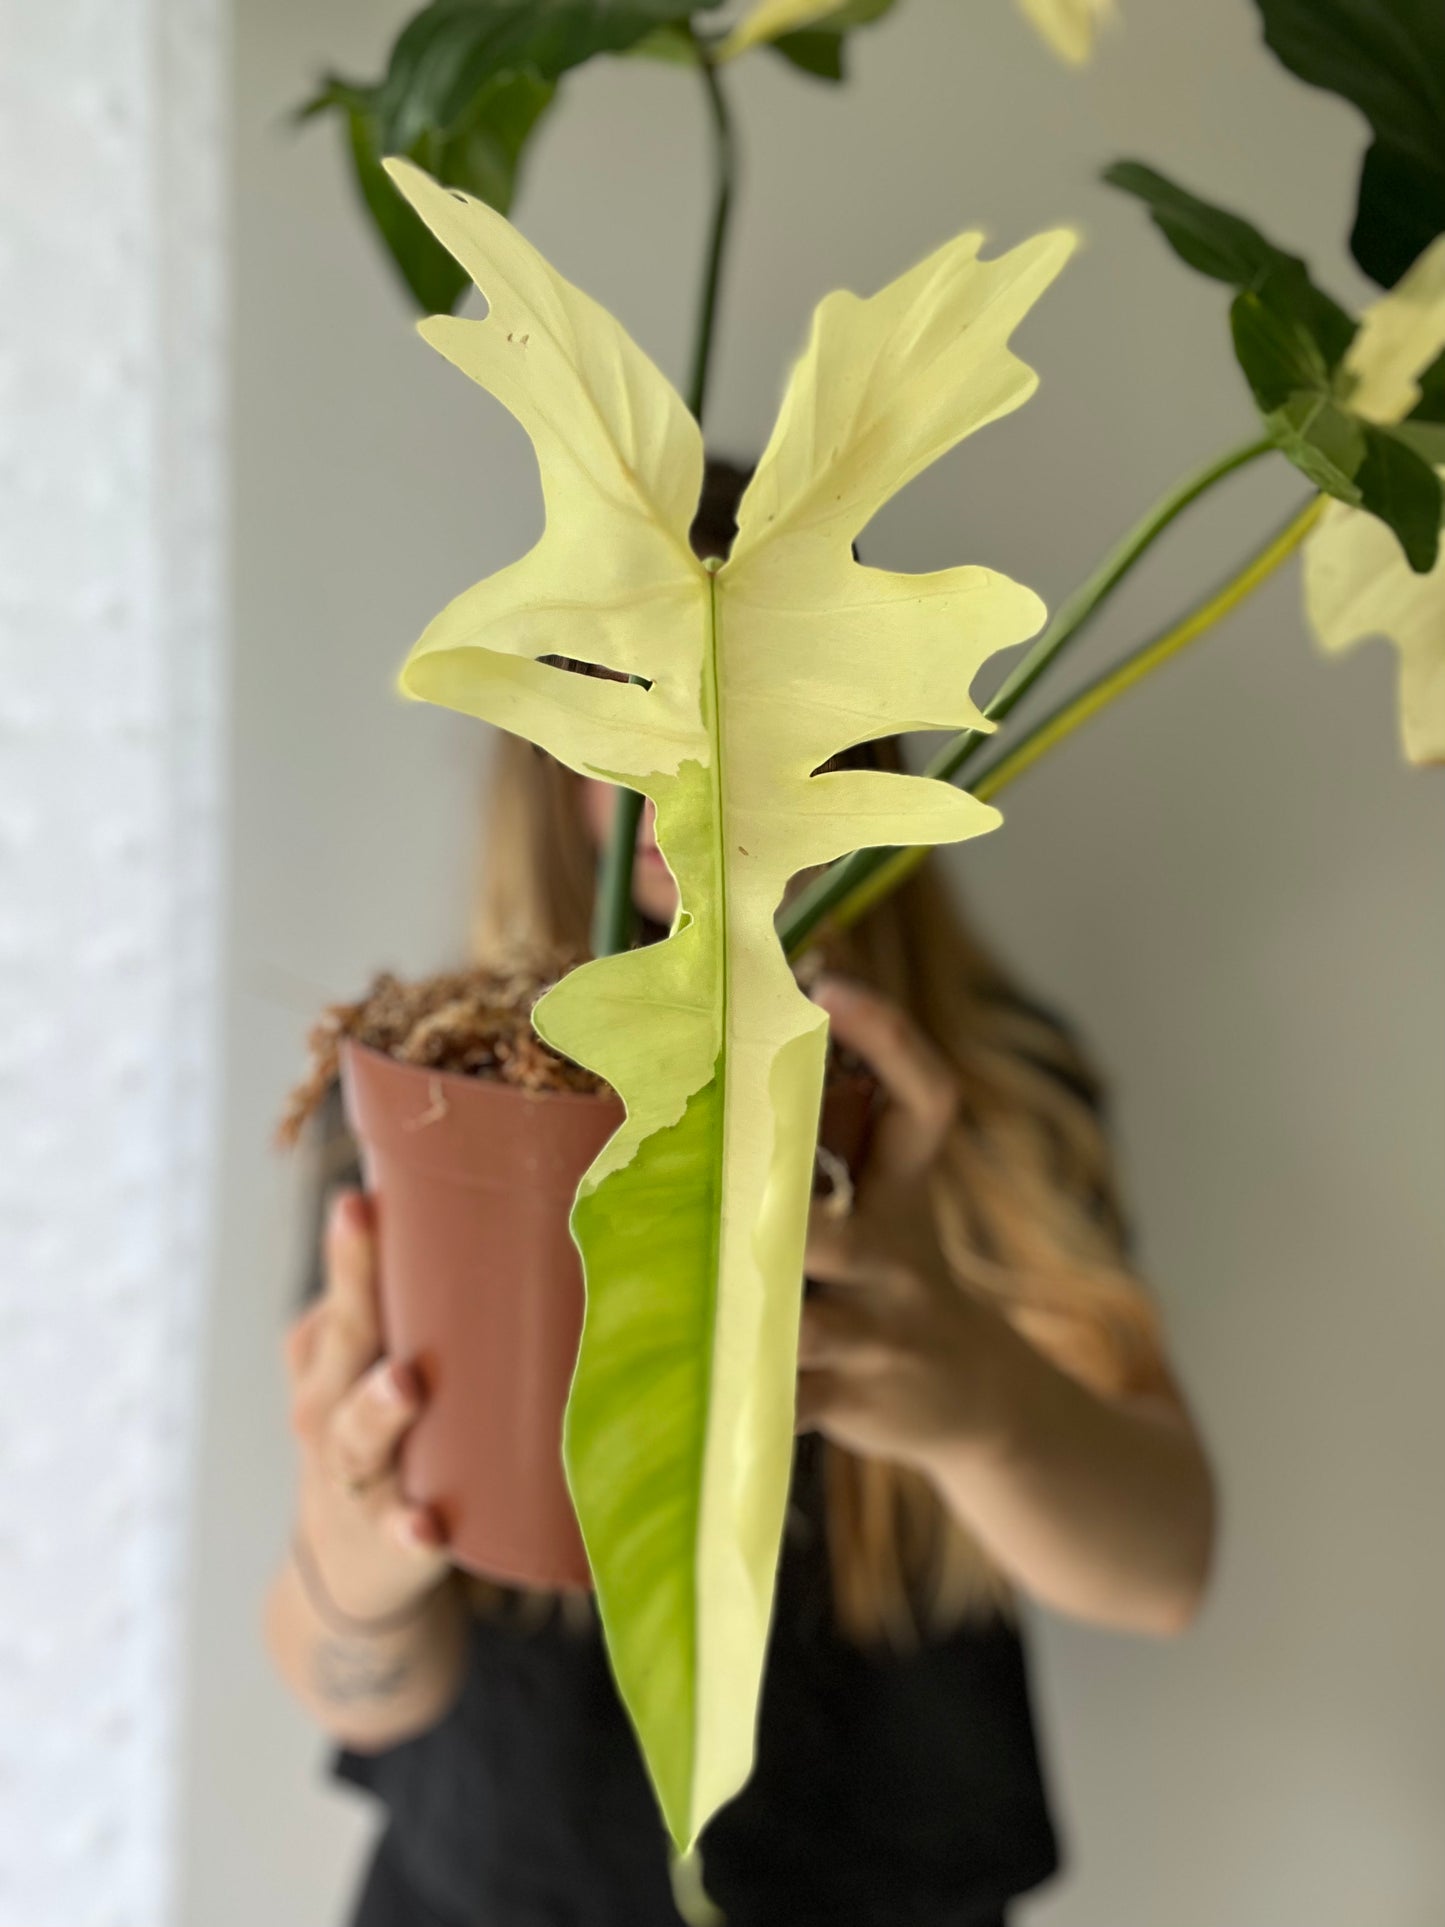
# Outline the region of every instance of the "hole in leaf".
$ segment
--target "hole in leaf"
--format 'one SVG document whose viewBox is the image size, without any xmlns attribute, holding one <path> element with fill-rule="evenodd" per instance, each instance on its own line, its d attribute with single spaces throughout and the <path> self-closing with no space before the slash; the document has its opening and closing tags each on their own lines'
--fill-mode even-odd
<svg viewBox="0 0 1445 1927">
<path fill-rule="evenodd" d="M 631 682 L 646 690 L 651 690 L 652 682 L 645 678 L 633 676 L 605 665 L 589 663 L 581 660 L 554 654 L 546 654 L 536 659 L 540 664 L 566 672 L 616 682 Z"/>
<path fill-rule="evenodd" d="M 885 737 L 870 740 L 854 745 L 827 759 L 810 772 L 811 777 L 844 770 L 881 771 L 897 774 L 903 767 L 898 737 Z"/>
</svg>

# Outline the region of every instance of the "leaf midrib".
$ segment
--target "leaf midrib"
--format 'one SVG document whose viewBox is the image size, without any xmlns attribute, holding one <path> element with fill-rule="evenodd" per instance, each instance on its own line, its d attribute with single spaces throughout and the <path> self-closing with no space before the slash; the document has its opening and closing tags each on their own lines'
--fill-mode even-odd
<svg viewBox="0 0 1445 1927">
<path fill-rule="evenodd" d="M 705 640 L 701 698 L 705 722 L 711 715 L 709 778 L 712 808 L 716 886 L 716 922 L 719 963 L 717 1006 L 719 1046 L 714 1077 L 718 1087 L 716 1136 L 712 1159 L 713 1181 L 721 1204 L 721 1178 L 728 1140 L 728 1023 L 730 999 L 730 955 L 728 941 L 728 867 L 724 812 L 723 730 L 718 652 L 718 570 L 708 568 L 707 634 Z M 710 1444 L 723 1231 L 721 1208 L 711 1211 L 711 1246 L 705 1277 L 707 1294 L 703 1322 L 706 1348 L 701 1381 L 705 1389 L 696 1475 L 697 1485 L 696 1538 L 693 1560 L 694 1582 L 692 1680 L 693 1701 L 692 1738 L 687 1795 L 687 1824 L 690 1833 L 695 1802 L 698 1755 L 698 1659 L 704 1590 L 699 1561 L 704 1542 L 703 1511 Z"/>
</svg>

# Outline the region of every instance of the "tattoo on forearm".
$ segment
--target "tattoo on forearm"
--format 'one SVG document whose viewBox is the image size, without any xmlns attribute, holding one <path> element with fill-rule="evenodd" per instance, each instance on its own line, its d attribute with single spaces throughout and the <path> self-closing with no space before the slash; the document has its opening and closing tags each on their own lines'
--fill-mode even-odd
<svg viewBox="0 0 1445 1927">
<path fill-rule="evenodd" d="M 325 1638 L 314 1648 L 313 1677 L 319 1694 L 336 1705 L 390 1699 L 407 1684 L 414 1670 L 414 1654 L 378 1652 L 372 1642 Z"/>
</svg>

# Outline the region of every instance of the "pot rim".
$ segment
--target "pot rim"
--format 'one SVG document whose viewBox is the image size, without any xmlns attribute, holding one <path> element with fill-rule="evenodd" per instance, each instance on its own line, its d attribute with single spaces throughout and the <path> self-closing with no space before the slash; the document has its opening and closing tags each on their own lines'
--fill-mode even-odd
<svg viewBox="0 0 1445 1927">
<path fill-rule="evenodd" d="M 527 1102 L 561 1102 L 586 1106 L 600 1104 L 622 1106 L 623 1100 L 610 1085 L 594 1093 L 566 1089 L 531 1090 L 504 1080 L 469 1072 L 441 1069 L 407 1062 L 379 1048 L 347 1036 L 341 1040 L 338 1053 L 342 1057 L 351 1054 L 384 1064 L 397 1073 L 472 1089 L 479 1088 L 505 1092 Z M 877 1076 L 866 1069 L 839 1071 L 834 1078 L 831 1065 L 825 1076 L 825 1090 L 851 1086 L 872 1085 L 875 1097 L 882 1093 Z"/>
<path fill-rule="evenodd" d="M 347 1037 L 342 1040 L 339 1049 L 342 1056 L 349 1054 L 382 1063 L 398 1074 L 409 1074 L 429 1084 L 434 1081 L 474 1089 L 479 1087 L 504 1092 L 520 1100 L 537 1103 L 561 1102 L 586 1106 L 601 1104 L 620 1106 L 622 1100 L 610 1086 L 592 1093 L 568 1089 L 550 1089 L 532 1090 L 508 1081 L 471 1072 L 435 1068 L 405 1061 L 378 1047 Z"/>
</svg>

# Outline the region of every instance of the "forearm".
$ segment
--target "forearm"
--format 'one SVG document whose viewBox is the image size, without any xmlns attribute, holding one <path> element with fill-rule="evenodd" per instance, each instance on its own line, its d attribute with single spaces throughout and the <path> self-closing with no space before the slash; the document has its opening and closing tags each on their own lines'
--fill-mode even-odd
<svg viewBox="0 0 1445 1927">
<path fill-rule="evenodd" d="M 1215 1500 L 1208 1462 L 1185 1412 L 1163 1397 L 1115 1401 L 1100 1397 L 1054 1366 L 1011 1328 L 999 1322 L 992 1373 L 996 1418 L 976 1436 L 938 1447 L 926 1467 L 945 1503 L 1024 1591 L 1062 1613 L 1121 1629 L 1166 1634 L 1182 1630 L 1194 1616 L 1206 1582 L 1214 1533 Z"/>
<path fill-rule="evenodd" d="M 266 1606 L 266 1641 L 281 1676 L 307 1712 L 332 1739 L 363 1752 L 378 1751 L 426 1731 L 445 1715 L 459 1691 L 465 1660 L 467 1605 L 459 1583 L 446 1581 L 419 1604 L 416 1614 L 394 1630 L 364 1631 L 324 1619 L 300 1577 L 294 1558 L 289 1558 L 273 1583 Z"/>
</svg>

